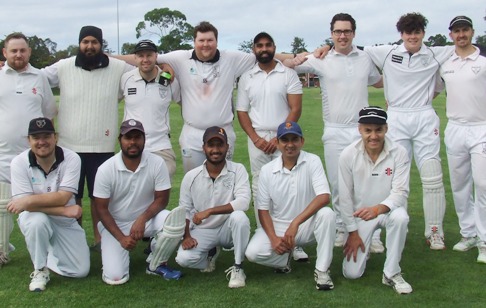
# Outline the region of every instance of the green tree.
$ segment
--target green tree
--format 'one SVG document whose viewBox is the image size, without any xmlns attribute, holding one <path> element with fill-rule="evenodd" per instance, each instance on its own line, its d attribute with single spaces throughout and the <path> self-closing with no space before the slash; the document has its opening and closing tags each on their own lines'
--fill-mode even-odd
<svg viewBox="0 0 486 308">
<path fill-rule="evenodd" d="M 148 12 L 144 16 L 144 21 L 139 22 L 136 28 L 136 37 L 139 38 L 144 35 L 155 35 L 159 37 L 159 51 L 167 52 L 180 49 L 191 49 L 192 47 L 191 43 L 193 39 L 193 28 L 190 24 L 186 22 L 186 16 L 179 11 L 166 8 L 158 8 Z"/>
<path fill-rule="evenodd" d="M 307 52 L 307 47 L 305 43 L 303 38 L 298 37 L 294 37 L 294 39 L 292 43 L 291 44 L 291 53 L 295 54 L 303 52 Z"/>
<path fill-rule="evenodd" d="M 70 45 L 64 50 L 60 50 L 54 53 L 54 62 L 56 62 L 59 60 L 71 57 L 77 55 L 79 48 L 79 46 L 77 45 Z"/>
<path fill-rule="evenodd" d="M 252 53 L 252 50 L 253 44 L 252 40 L 248 40 L 241 42 L 239 45 L 238 50 L 248 53 Z"/>
<path fill-rule="evenodd" d="M 448 45 L 447 38 L 445 35 L 441 34 L 437 34 L 434 36 L 430 36 L 427 41 L 424 42 L 425 45 L 430 46 L 443 46 Z"/>
<path fill-rule="evenodd" d="M 40 38 L 34 35 L 35 36 L 28 37 L 29 45 L 32 50 L 30 61 L 31 65 L 37 68 L 42 68 L 51 64 L 55 62 L 54 54 L 56 53 L 57 43 L 53 42 L 49 38 L 45 39 Z"/>
<path fill-rule="evenodd" d="M 484 48 L 486 48 L 486 35 L 478 35 L 476 38 L 476 44 Z M 486 17 L 485 15 L 483 19 L 486 21 Z"/>
<path fill-rule="evenodd" d="M 121 53 L 122 55 L 133 54 L 135 49 L 136 43 L 129 43 L 127 42 L 123 44 L 121 48 Z"/>
</svg>

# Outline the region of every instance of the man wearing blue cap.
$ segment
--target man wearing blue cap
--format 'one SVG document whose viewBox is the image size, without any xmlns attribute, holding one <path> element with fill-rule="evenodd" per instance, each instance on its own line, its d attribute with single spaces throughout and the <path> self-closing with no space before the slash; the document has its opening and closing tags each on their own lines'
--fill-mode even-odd
<svg viewBox="0 0 486 308">
<path fill-rule="evenodd" d="M 386 239 L 386 247 L 387 251 L 382 280 L 383 284 L 393 287 L 398 294 L 412 293 L 412 287 L 403 279 L 399 264 L 405 243 L 409 218 L 406 210 L 409 188 L 410 159 L 405 148 L 393 142 L 385 136 L 388 130 L 387 121 L 387 114 L 381 107 L 371 106 L 362 109 L 359 113 L 359 131 L 361 138 L 344 149 L 339 160 L 339 188 L 341 201 L 340 205 L 343 220 L 348 236 L 344 246 L 343 275 L 349 279 L 356 279 L 362 276 L 366 267 L 367 256 L 369 252 L 373 233 L 377 228 L 385 228 L 387 234 Z"/>
<path fill-rule="evenodd" d="M 316 155 L 301 150 L 304 144 L 304 140 L 301 128 L 296 122 L 288 121 L 279 125 L 277 132 L 277 146 L 282 155 L 261 168 L 258 193 L 256 205 L 261 225 L 256 231 L 247 248 L 246 255 L 250 261 L 275 268 L 276 273 L 290 273 L 290 266 L 291 252 L 295 246 L 303 246 L 317 242 L 317 258 L 314 274 L 317 290 L 332 290 L 334 286 L 330 276 L 329 267 L 331 262 L 335 235 L 335 213 L 328 207 L 330 196 L 329 185 L 320 158 Z"/>
</svg>

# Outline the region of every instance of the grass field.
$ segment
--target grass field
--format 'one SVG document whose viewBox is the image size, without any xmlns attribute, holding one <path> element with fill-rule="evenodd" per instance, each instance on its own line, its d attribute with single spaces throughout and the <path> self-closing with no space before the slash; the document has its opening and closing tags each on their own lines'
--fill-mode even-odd
<svg viewBox="0 0 486 308">
<path fill-rule="evenodd" d="M 224 270 L 232 265 L 232 252 L 223 252 L 217 262 L 217 269 L 213 273 L 203 274 L 196 270 L 183 269 L 184 277 L 177 281 L 166 281 L 158 277 L 146 275 L 143 250 L 147 243 L 141 243 L 131 255 L 130 280 L 127 284 L 115 287 L 106 285 L 101 281 L 101 254 L 93 253 L 91 257 L 91 271 L 88 277 L 83 279 L 69 279 L 52 274 L 46 292 L 34 293 L 28 291 L 29 275 L 32 271 L 32 264 L 22 236 L 16 225 L 11 241 L 18 249 L 11 254 L 12 261 L 0 270 L 0 307 L 108 307 L 112 306 L 135 307 L 231 307 L 314 307 L 323 306 L 346 307 L 458 307 L 483 307 L 486 266 L 476 263 L 477 249 L 465 253 L 453 252 L 452 247 L 460 238 L 457 220 L 453 206 L 446 160 L 443 145 L 442 154 L 447 203 L 446 215 L 444 225 L 447 249 L 443 251 L 432 251 L 425 245 L 421 185 L 417 170 L 412 166 L 411 189 L 409 204 L 410 225 L 406 245 L 401 264 L 404 277 L 413 287 L 414 293 L 404 296 L 397 295 L 392 288 L 380 284 L 385 254 L 372 255 L 362 279 L 352 281 L 344 279 L 341 272 L 342 252 L 339 248 L 334 249 L 334 259 L 331 266 L 331 274 L 336 288 L 329 292 L 316 291 L 313 276 L 314 263 L 316 258 L 315 247 L 310 246 L 305 249 L 310 256 L 310 263 L 292 263 L 292 272 L 287 275 L 274 274 L 272 269 L 246 262 L 247 287 L 240 289 L 228 289 Z M 304 108 L 300 122 L 306 138 L 305 150 L 323 157 L 321 105 L 319 89 L 304 89 Z M 177 206 L 182 170 L 177 139 L 182 124 L 179 106 L 170 107 L 174 149 L 178 155 L 178 165 L 170 201 L 170 208 Z M 236 122 L 237 138 L 235 161 L 244 163 L 249 171 L 249 166 L 245 135 Z M 435 101 L 435 108 L 441 118 L 442 132 L 445 126 L 445 99 L 442 94 Z M 384 106 L 383 91 L 370 89 L 370 104 Z M 85 207 L 84 225 L 87 230 L 88 241 L 92 243 L 92 230 L 90 224 L 88 207 Z M 254 227 L 254 217 L 252 208 L 248 213 Z M 170 262 L 174 267 L 179 268 L 172 258 Z"/>
</svg>

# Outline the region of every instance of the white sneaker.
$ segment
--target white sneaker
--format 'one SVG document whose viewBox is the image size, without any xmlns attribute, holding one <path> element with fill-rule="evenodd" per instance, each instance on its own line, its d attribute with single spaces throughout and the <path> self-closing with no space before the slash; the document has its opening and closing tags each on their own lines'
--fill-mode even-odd
<svg viewBox="0 0 486 308">
<path fill-rule="evenodd" d="M 373 238 L 372 237 L 372 241 L 370 247 L 370 253 L 383 253 L 385 250 L 385 248 L 383 244 L 380 239 L 376 238 L 377 239 Z"/>
<path fill-rule="evenodd" d="M 45 269 L 40 270 L 36 270 L 30 275 L 31 281 L 29 285 L 29 289 L 30 291 L 39 292 L 43 291 L 46 289 L 46 285 L 49 281 L 50 279 L 49 275 L 49 271 L 47 267 L 43 268 Z"/>
<path fill-rule="evenodd" d="M 221 248 L 219 246 L 215 247 L 216 250 L 213 255 L 210 255 L 211 249 L 208 253 L 208 258 L 207 256 L 208 264 L 206 268 L 201 270 L 201 272 L 206 273 L 213 272 L 216 268 L 216 261 L 221 251 Z"/>
<path fill-rule="evenodd" d="M 246 276 L 243 269 L 239 267 L 235 266 L 232 266 L 225 271 L 228 280 L 228 276 L 230 276 L 228 286 L 230 288 L 238 288 L 245 287 Z"/>
<path fill-rule="evenodd" d="M 337 229 L 335 240 L 334 247 L 343 247 L 345 243 L 345 241 L 346 235 L 344 231 L 338 230 Z"/>
<path fill-rule="evenodd" d="M 454 245 L 453 250 L 456 251 L 464 252 L 469 250 L 477 246 L 478 238 L 476 237 L 462 237 L 460 241 L 456 244 Z"/>
<path fill-rule="evenodd" d="M 314 273 L 314 277 L 316 282 L 316 289 L 319 290 L 331 290 L 335 287 L 330 276 L 330 271 L 328 270 L 323 272 L 316 269 L 315 269 Z"/>
<path fill-rule="evenodd" d="M 386 276 L 387 275 L 383 274 L 382 282 L 383 284 L 388 286 L 392 286 L 397 293 L 402 294 L 408 294 L 412 292 L 412 289 L 411 285 L 406 282 L 403 278 L 401 274 L 402 273 L 397 273 L 397 274 L 390 278 L 386 277 Z"/>
<path fill-rule="evenodd" d="M 478 248 L 479 253 L 477 258 L 477 262 L 480 263 L 486 263 L 486 243 L 483 241 L 479 241 L 477 246 Z"/>
<path fill-rule="evenodd" d="M 293 251 L 292 256 L 293 254 L 293 259 L 298 262 L 306 262 L 310 259 L 309 258 L 307 254 L 303 249 L 302 247 L 298 246 L 296 246 Z"/>
<path fill-rule="evenodd" d="M 437 227 L 432 227 L 432 231 L 430 235 L 427 237 L 426 241 L 428 245 L 429 245 L 431 250 L 443 250 L 446 248 L 444 243 L 444 239 L 442 235 L 439 234 Z"/>
</svg>

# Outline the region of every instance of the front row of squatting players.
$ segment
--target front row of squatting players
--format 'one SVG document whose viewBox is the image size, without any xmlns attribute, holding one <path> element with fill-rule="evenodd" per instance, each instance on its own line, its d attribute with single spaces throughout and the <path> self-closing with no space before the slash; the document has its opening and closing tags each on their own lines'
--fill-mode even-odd
<svg viewBox="0 0 486 308">
<path fill-rule="evenodd" d="M 472 215 L 472 183 L 474 182 L 477 202 L 481 205 L 485 196 L 478 170 L 484 165 L 482 145 L 485 118 L 479 103 L 485 95 L 477 91 L 484 85 L 484 58 L 471 43 L 474 32 L 470 18 L 458 16 L 451 21 L 449 29 L 455 46 L 428 48 L 422 42 L 427 21 L 421 14 L 413 13 L 402 16 L 397 24 L 404 45 L 366 47 L 362 52 L 352 44 L 356 28 L 355 20 L 347 13 L 333 16 L 331 30 L 334 46 L 323 61 L 311 56 L 302 64 L 300 56 L 284 59 L 283 64 L 318 75 L 321 82 L 325 128 L 323 137 L 327 173 L 331 184 L 334 212 L 328 208 L 330 190 L 321 164 L 315 155 L 300 150 L 304 142 L 301 130 L 297 124 L 301 111 L 301 86 L 294 72 L 292 79 L 280 61 L 272 61 L 276 47 L 270 35 L 261 32 L 254 39 L 253 54 L 231 54 L 245 59 L 240 66 L 229 65 L 230 54 L 217 50 L 217 30 L 206 21 L 195 27 L 193 51 L 157 55 L 156 45 L 148 41 L 138 42 L 135 53 L 137 69 L 106 57 L 99 68 L 79 55 L 45 70 L 51 86 L 61 86 L 60 109 L 73 99 L 66 98 L 80 84 L 60 83 L 59 78 L 66 78 L 66 69 L 75 70 L 79 59 L 84 71 L 113 69 L 111 99 L 116 107 L 119 77 L 125 70 L 122 80 L 126 111 L 118 139 L 122 151 L 99 168 L 95 188 L 88 180 L 88 192 L 101 222 L 95 225 L 102 236 L 103 281 L 109 284 L 121 284 L 129 280 L 128 265 L 129 252 L 141 238 L 152 238 L 146 273 L 177 280 L 182 274 L 166 265 L 167 261 L 182 240 L 175 260 L 182 266 L 212 272 L 221 247 L 234 247 L 235 262 L 227 271 L 230 288 L 244 287 L 246 278 L 242 266 L 243 259 L 273 267 L 278 273 L 289 273 L 289 259 L 304 251 L 298 248 L 314 241 L 318 243 L 315 276 L 317 289 L 328 290 L 334 287 L 328 270 L 332 257 L 332 246 L 344 246 L 343 274 L 350 279 L 362 276 L 369 252 L 375 252 L 376 229 L 386 228 L 387 256 L 383 272 L 383 283 L 392 286 L 399 293 L 409 293 L 413 290 L 402 278 L 399 265 L 407 228 L 406 204 L 412 144 L 424 192 L 425 235 L 432 250 L 444 249 L 442 224 L 445 202 L 438 152 L 439 148 L 438 119 L 431 106 L 434 88 L 427 81 L 439 70 L 447 86 L 447 114 L 449 121 L 445 134 L 454 201 L 460 222 L 462 240 L 452 249 L 465 251 L 479 245 L 478 262 L 486 263 L 486 246 L 480 238 L 484 233 L 482 206 L 476 206 Z M 66 144 L 66 114 L 89 118 L 89 113 L 60 110 L 58 118 L 60 147 L 55 146 L 58 138 L 50 121 L 37 115 L 15 114 L 24 128 L 29 124 L 29 148 L 12 162 L 12 202 L 10 198 L 10 185 L 0 183 L 1 233 L 8 235 L 13 226 L 5 223 L 3 205 L 11 213 L 19 213 L 19 226 L 25 237 L 34 265 L 30 287 L 31 291 L 42 291 L 49 280 L 49 269 L 70 277 L 85 277 L 90 266 L 84 231 L 75 222 L 82 210 L 72 198 L 84 190 L 74 183 L 79 177 L 79 157 L 67 149 L 81 153 L 81 169 L 86 156 L 82 148 Z M 154 128 L 149 108 L 132 109 L 143 93 L 177 97 L 177 91 L 143 91 L 157 88 L 155 60 L 170 63 L 177 75 L 185 98 L 183 111 L 184 125 L 180 141 L 186 175 L 182 182 L 179 207 L 169 212 L 165 210 L 175 166 L 164 158 L 174 157 L 172 149 L 154 148 Z M 234 80 L 219 74 L 231 72 L 231 76 L 241 75 L 237 107 L 239 122 L 247 135 L 253 182 L 252 189 L 258 227 L 251 241 L 248 218 L 243 212 L 248 209 L 250 198 L 248 175 L 242 165 L 231 161 L 235 135 L 231 123 L 234 114 L 228 111 L 224 121 L 194 128 L 188 110 L 194 110 L 188 97 L 201 97 L 191 91 L 190 80 L 200 79 L 204 87 L 228 85 L 227 89 L 216 92 L 231 100 Z M 289 77 L 283 101 L 278 103 L 289 112 L 274 123 L 267 118 L 274 110 L 258 109 L 253 100 L 262 97 L 251 91 L 267 88 L 267 76 L 273 81 Z M 2 71 L 2 88 L 14 88 L 15 70 L 22 79 L 36 74 L 19 74 L 24 68 L 19 53 L 27 53 L 27 39 L 19 37 L 5 43 L 8 68 Z M 373 63 L 382 69 L 389 114 L 376 107 L 364 108 L 367 103 L 367 85 L 381 87 L 383 83 Z M 93 52 L 102 40 L 101 29 L 87 25 L 79 32 L 80 51 Z M 229 66 L 213 75 L 185 74 L 199 70 L 201 65 Z M 9 249 L 8 238 L 0 237 L 0 266 Z M 116 125 L 102 134 L 116 141 Z M 355 66 L 353 77 L 338 72 Z M 62 234 L 78 243 L 75 247 L 57 233 L 62 228 Z M 201 53 L 202 46 L 211 46 L 212 54 Z M 356 119 L 359 111 L 359 129 L 348 118 Z M 53 118 L 51 110 L 43 110 L 44 117 Z M 89 89 L 99 85 L 93 76 Z M 346 84 L 346 95 L 339 89 L 342 82 Z M 350 88 L 350 77 L 359 80 Z M 11 94 L 17 100 L 21 99 L 18 91 Z M 69 263 L 73 255 L 82 260 Z M 148 152 L 160 155 L 165 163 Z M 158 135 L 166 135 L 165 125 Z M 212 98 L 216 102 L 227 102 L 223 99 Z M 101 237 L 95 233 L 96 244 Z M 71 132 L 83 133 L 81 128 Z M 417 137 L 411 127 L 421 134 Z"/>
<path fill-rule="evenodd" d="M 335 214 L 329 206 L 330 190 L 320 157 L 302 150 L 305 141 L 301 127 L 296 122 L 287 121 L 279 125 L 276 137 L 280 156 L 262 167 L 259 182 L 257 207 L 260 225 L 250 240 L 250 222 L 245 212 L 249 208 L 251 193 L 248 173 L 243 165 L 226 159 L 229 146 L 226 131 L 218 126 L 205 129 L 202 148 L 206 158 L 204 163 L 185 174 L 181 186 L 179 206 L 170 211 L 166 209 L 171 187 L 169 173 L 162 157 L 144 150 L 145 130 L 141 122 L 130 118 L 121 124 L 119 138 L 120 152 L 100 166 L 96 176 L 94 191 L 95 203 L 101 220 L 98 226 L 101 236 L 102 280 L 109 285 L 123 284 L 129 280 L 129 253 L 142 238 L 151 238 L 146 273 L 168 279 L 179 279 L 183 273 L 168 266 L 167 261 L 178 247 L 175 260 L 180 266 L 208 272 L 214 271 L 221 248 L 234 248 L 234 264 L 226 270 L 230 288 L 244 287 L 247 280 L 242 266 L 245 256 L 249 261 L 273 268 L 276 273 L 289 273 L 293 247 L 318 243 L 314 275 L 317 290 L 330 290 L 334 288 L 329 269 L 332 260 L 335 235 Z M 35 269 L 29 287 L 30 291 L 43 291 L 50 278 L 50 270 L 62 276 L 85 277 L 89 273 L 90 257 L 85 233 L 76 220 L 81 214 L 81 208 L 74 201 L 80 172 L 80 157 L 74 152 L 57 145 L 57 134 L 49 118 L 36 118 L 30 121 L 28 132 L 29 149 L 14 158 L 11 164 L 12 198 L 7 207 L 9 212 L 19 214 L 18 223 L 23 234 Z M 382 108 L 370 106 L 359 111 L 359 132 L 362 137 L 344 150 L 339 161 L 339 184 L 342 191 L 341 213 L 349 234 L 344 250 L 343 275 L 351 280 L 361 277 L 365 269 L 373 233 L 378 228 L 385 228 L 387 233 L 387 256 L 381 281 L 403 295 L 412 292 L 411 286 L 403 280 L 399 264 L 405 242 L 409 217 L 406 210 L 410 164 L 406 150 L 387 138 L 387 114 Z"/>
</svg>

